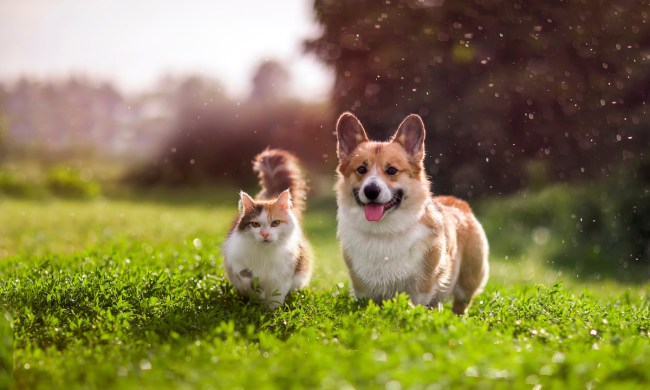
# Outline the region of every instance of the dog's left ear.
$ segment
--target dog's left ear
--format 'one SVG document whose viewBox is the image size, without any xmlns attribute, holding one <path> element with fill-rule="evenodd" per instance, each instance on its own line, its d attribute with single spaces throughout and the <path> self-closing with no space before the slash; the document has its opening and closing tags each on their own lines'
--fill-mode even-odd
<svg viewBox="0 0 650 390">
<path fill-rule="evenodd" d="M 420 116 L 416 114 L 411 114 L 402 121 L 391 141 L 401 144 L 408 154 L 412 156 L 415 160 L 420 161 L 424 158 L 424 150 L 425 130 L 423 122 Z"/>
<path fill-rule="evenodd" d="M 336 125 L 337 139 L 337 153 L 340 160 L 346 159 L 356 148 L 360 144 L 368 141 L 367 135 L 361 123 L 356 116 L 349 112 L 344 112 L 339 118 Z"/>
</svg>

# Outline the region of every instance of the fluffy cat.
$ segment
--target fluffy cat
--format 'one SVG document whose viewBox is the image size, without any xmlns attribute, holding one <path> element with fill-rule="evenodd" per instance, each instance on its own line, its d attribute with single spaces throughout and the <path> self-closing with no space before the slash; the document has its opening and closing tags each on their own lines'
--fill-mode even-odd
<svg viewBox="0 0 650 390">
<path fill-rule="evenodd" d="M 269 308 L 273 309 L 283 304 L 288 293 L 306 286 L 311 278 L 312 268 L 312 257 L 309 244 L 301 229 L 300 224 L 306 201 L 306 182 L 299 168 L 298 159 L 290 153 L 279 149 L 267 149 L 253 159 L 253 170 L 257 173 L 262 190 L 254 199 L 245 192 L 240 192 L 239 212 L 223 245 L 224 265 L 227 277 L 239 295 L 246 297 L 253 297 Z"/>
</svg>

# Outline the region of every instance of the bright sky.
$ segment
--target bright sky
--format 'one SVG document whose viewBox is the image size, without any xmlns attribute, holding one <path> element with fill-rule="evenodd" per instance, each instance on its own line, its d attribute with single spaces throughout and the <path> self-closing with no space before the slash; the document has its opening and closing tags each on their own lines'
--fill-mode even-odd
<svg viewBox="0 0 650 390">
<path fill-rule="evenodd" d="M 128 91 L 138 91 L 153 85 L 161 75 L 168 73 L 178 74 L 199 73 L 218 79 L 227 89 L 231 95 L 243 97 L 249 92 L 251 73 L 264 58 L 274 58 L 284 63 L 292 72 L 292 94 L 311 100 L 320 100 L 326 98 L 333 76 L 311 55 L 303 55 L 300 42 L 319 33 L 311 13 L 312 0 L 250 0 L 246 1 L 210 0 L 195 1 L 181 0 L 0 0 L 0 81 L 10 81 L 22 76 L 62 78 L 71 73 L 115 81 L 120 87 Z"/>
</svg>

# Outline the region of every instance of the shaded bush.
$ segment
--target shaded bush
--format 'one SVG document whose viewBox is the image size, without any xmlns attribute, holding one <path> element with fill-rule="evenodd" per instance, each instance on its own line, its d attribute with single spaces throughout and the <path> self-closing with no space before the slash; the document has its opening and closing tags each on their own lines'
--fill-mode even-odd
<svg viewBox="0 0 650 390">
<path fill-rule="evenodd" d="M 25 180 L 7 171 L 0 171 L 0 194 L 15 197 L 34 197 L 42 194 L 43 190 L 36 185 L 31 184 Z"/>
<path fill-rule="evenodd" d="M 101 188 L 99 184 L 93 180 L 83 176 L 78 171 L 68 167 L 59 166 L 53 168 L 47 172 L 45 182 L 47 189 L 53 194 L 57 196 L 73 198 L 90 198 L 97 197 L 101 192 Z"/>
<path fill-rule="evenodd" d="M 570 267 L 580 273 L 602 274 L 628 280 L 647 280 L 650 276 L 650 208 L 650 181 L 647 173 L 650 168 L 646 160 L 613 176 L 594 183 L 574 186 L 556 185 L 534 193 L 524 192 L 509 197 L 489 201 L 483 204 L 480 211 L 482 221 L 489 235 L 493 256 L 535 256 L 561 267 Z"/>
<path fill-rule="evenodd" d="M 83 175 L 76 169 L 66 166 L 55 166 L 44 173 L 40 173 L 32 177 L 29 175 L 20 175 L 7 171 L 0 170 L 0 195 L 19 198 L 37 199 L 46 197 L 50 195 L 67 198 L 88 199 L 96 197 L 101 194 L 101 185 L 96 181 Z"/>
<path fill-rule="evenodd" d="M 611 198 L 611 202 L 614 209 L 610 211 L 611 226 L 601 226 L 600 232 L 604 235 L 608 235 L 611 230 L 617 242 L 624 243 L 630 250 L 628 261 L 650 264 L 650 159 L 646 158 L 639 165 L 637 170 L 623 174 L 610 188 L 605 189 Z"/>
</svg>

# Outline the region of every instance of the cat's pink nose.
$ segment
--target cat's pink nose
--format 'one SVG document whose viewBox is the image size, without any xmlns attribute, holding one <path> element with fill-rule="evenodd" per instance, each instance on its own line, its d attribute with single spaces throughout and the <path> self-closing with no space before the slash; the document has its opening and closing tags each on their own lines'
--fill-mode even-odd
<svg viewBox="0 0 650 390">
<path fill-rule="evenodd" d="M 262 231 L 261 234 L 265 239 L 269 237 L 270 233 L 265 231 Z"/>
</svg>

